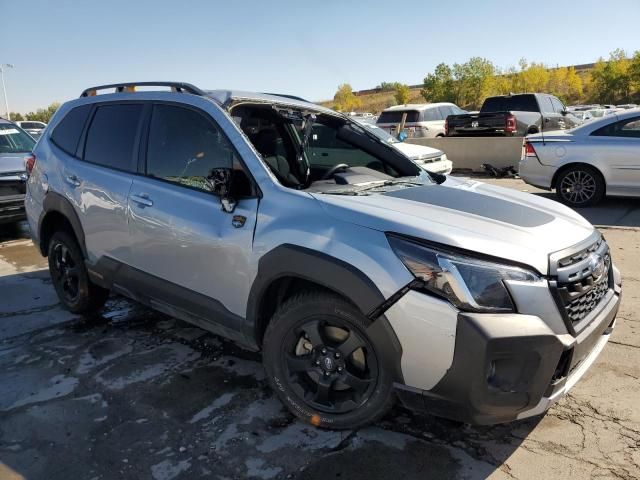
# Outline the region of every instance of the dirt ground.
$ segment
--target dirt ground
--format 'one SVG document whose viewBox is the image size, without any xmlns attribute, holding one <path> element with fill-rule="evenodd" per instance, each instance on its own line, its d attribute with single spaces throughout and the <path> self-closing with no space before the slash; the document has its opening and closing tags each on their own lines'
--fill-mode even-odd
<svg viewBox="0 0 640 480">
<path fill-rule="evenodd" d="M 0 233 L 0 479 L 185 479 L 208 478 L 231 479 L 421 479 L 438 478 L 465 479 L 640 478 L 640 214 L 640 200 L 607 200 L 603 206 L 580 212 L 602 228 L 623 277 L 623 300 L 613 337 L 597 361 L 575 388 L 543 417 L 494 427 L 471 427 L 395 407 L 380 423 L 356 431 L 338 432 L 319 430 L 295 420 L 282 406 L 267 386 L 259 355 L 248 353 L 211 334 L 118 297 L 111 298 L 102 316 L 86 320 L 60 309 L 43 260 L 27 238 L 26 227 Z M 519 180 L 491 180 L 491 182 L 533 192 Z"/>
</svg>

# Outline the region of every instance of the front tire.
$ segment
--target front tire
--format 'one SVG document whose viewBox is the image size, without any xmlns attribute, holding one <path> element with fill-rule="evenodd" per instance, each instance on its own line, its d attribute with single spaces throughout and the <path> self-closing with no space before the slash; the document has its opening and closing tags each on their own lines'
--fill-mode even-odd
<svg viewBox="0 0 640 480">
<path fill-rule="evenodd" d="M 82 252 L 75 238 L 67 232 L 61 231 L 54 234 L 49 242 L 48 253 L 48 260 L 50 273 L 54 287 L 63 306 L 72 313 L 83 314 L 94 313 L 102 308 L 110 292 L 94 284 L 89 279 Z"/>
<path fill-rule="evenodd" d="M 265 333 L 263 345 L 263 361 L 270 384 L 281 400 L 294 415 L 307 422 L 319 427 L 337 429 L 350 429 L 357 428 L 377 420 L 390 408 L 393 398 L 393 384 L 390 372 L 382 364 L 374 343 L 369 337 L 366 330 L 370 322 L 356 307 L 337 295 L 320 292 L 308 292 L 291 297 L 277 311 L 269 324 Z"/>
<path fill-rule="evenodd" d="M 586 207 L 594 205 L 601 201 L 605 194 L 606 189 L 606 185 L 604 180 L 599 172 L 591 167 L 583 165 L 578 165 L 569 168 L 561 172 L 556 181 L 556 194 L 560 201 L 572 207 L 577 208 Z"/>
</svg>

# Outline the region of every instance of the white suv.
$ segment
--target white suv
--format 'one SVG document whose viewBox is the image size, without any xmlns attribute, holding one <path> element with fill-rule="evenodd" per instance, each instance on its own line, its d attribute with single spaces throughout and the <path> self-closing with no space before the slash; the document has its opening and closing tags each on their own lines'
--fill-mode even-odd
<svg viewBox="0 0 640 480">
<path fill-rule="evenodd" d="M 431 103 L 429 104 L 410 104 L 393 106 L 384 110 L 378 118 L 376 122 L 377 125 L 393 134 L 404 119 L 404 129 L 408 137 L 425 137 L 432 138 L 445 136 L 445 120 L 450 115 L 459 115 L 467 113 L 452 103 Z"/>
</svg>

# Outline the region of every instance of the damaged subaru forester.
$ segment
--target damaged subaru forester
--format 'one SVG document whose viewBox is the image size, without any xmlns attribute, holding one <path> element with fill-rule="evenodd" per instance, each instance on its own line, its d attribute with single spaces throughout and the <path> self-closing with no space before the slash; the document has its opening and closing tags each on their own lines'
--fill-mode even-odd
<svg viewBox="0 0 640 480">
<path fill-rule="evenodd" d="M 48 261 L 53 284 L 64 307 L 75 313 L 99 311 L 110 292 L 124 295 L 159 311 L 194 324 L 261 353 L 267 377 L 277 395 L 293 414 L 319 428 L 354 429 L 380 418 L 397 398 L 410 408 L 474 424 L 495 424 L 542 414 L 583 376 L 603 349 L 613 330 L 621 293 L 621 278 L 604 237 L 580 215 L 559 203 L 530 194 L 427 172 L 349 117 L 293 96 L 220 90 L 205 91 L 184 82 L 142 82 L 93 87 L 60 107 L 34 149 L 25 203 L 33 240 Z"/>
</svg>

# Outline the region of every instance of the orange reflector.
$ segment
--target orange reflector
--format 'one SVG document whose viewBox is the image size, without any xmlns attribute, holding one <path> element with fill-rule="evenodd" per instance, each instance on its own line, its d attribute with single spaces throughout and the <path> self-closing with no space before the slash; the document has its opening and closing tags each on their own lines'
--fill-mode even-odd
<svg viewBox="0 0 640 480">
<path fill-rule="evenodd" d="M 136 87 L 134 86 L 126 86 L 124 89 L 124 91 L 130 93 L 134 93 L 136 91 Z"/>
<path fill-rule="evenodd" d="M 320 426 L 321 422 L 321 419 L 319 415 L 312 415 L 310 419 L 310 423 L 315 426 Z"/>
<path fill-rule="evenodd" d="M 96 96 L 96 90 L 90 90 L 87 92 L 87 96 Z"/>
</svg>

